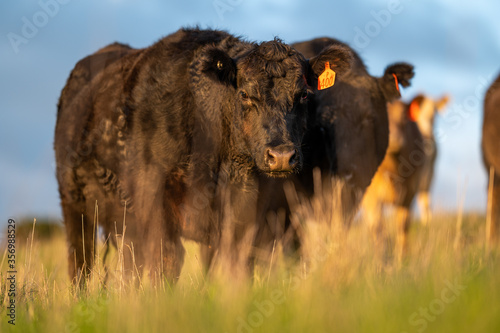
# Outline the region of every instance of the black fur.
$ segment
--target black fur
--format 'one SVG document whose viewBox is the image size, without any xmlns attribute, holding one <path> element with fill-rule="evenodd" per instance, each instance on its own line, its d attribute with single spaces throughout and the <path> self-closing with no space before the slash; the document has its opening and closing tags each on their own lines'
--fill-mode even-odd
<svg viewBox="0 0 500 333">
<path fill-rule="evenodd" d="M 346 182 L 341 194 L 343 213 L 348 224 L 356 212 L 364 193 L 386 153 L 389 139 L 389 127 L 387 111 L 387 103 L 400 97 L 393 74 L 397 75 L 398 83 L 404 87 L 409 86 L 413 74 L 413 66 L 405 63 L 398 63 L 388 66 L 383 76 L 378 78 L 369 74 L 361 58 L 348 45 L 331 38 L 319 38 L 291 45 L 308 58 L 322 59 L 321 52 L 337 50 L 340 58 L 353 63 L 350 70 L 343 75 L 338 76 L 333 87 L 317 92 L 315 84 L 309 83 L 315 90 L 309 104 L 309 115 L 308 128 L 303 142 L 304 166 L 303 170 L 295 180 L 295 188 L 306 197 L 310 197 L 314 194 L 313 169 L 318 168 L 326 185 L 331 187 L 331 178 L 338 179 Z M 276 211 L 283 209 L 290 214 L 291 210 L 282 190 L 282 184 L 269 185 L 263 180 L 262 187 L 266 189 L 261 192 L 262 222 L 259 234 L 262 246 L 271 246 L 276 236 L 276 226 L 269 224 L 265 217 L 268 210 Z M 316 78 L 324 69 L 324 64 L 314 64 L 311 59 L 313 72 Z M 331 64 L 333 71 L 340 62 L 336 61 Z M 285 230 L 290 226 L 288 218 L 285 222 Z M 351 55 L 351 60 L 345 55 Z"/>
<path fill-rule="evenodd" d="M 328 38 L 320 38 L 305 42 L 292 45 L 307 57 L 311 57 L 326 49 L 339 48 L 350 50 L 354 60 L 354 65 L 346 75 L 339 77 L 333 88 L 316 92 L 314 99 L 314 103 L 310 103 L 309 113 L 314 114 L 314 121 L 304 143 L 304 153 L 310 155 L 311 159 L 305 158 L 306 169 L 303 174 L 305 178 L 304 184 L 311 192 L 312 177 L 312 168 L 319 167 L 325 180 L 334 176 L 347 181 L 346 189 L 350 189 L 344 195 L 347 204 L 345 208 L 347 215 L 353 214 L 361 197 L 385 155 L 388 143 L 388 122 L 386 104 L 391 101 L 400 97 L 393 74 L 397 76 L 399 84 L 405 87 L 410 86 L 410 81 L 413 76 L 413 66 L 405 63 L 397 63 L 387 67 L 382 78 L 377 78 L 370 75 L 367 71 L 360 57 L 345 44 L 334 39 Z"/>
<path fill-rule="evenodd" d="M 69 247 L 69 261 L 70 277 L 75 278 L 90 271 L 94 257 L 92 240 L 95 206 L 97 202 L 99 224 L 115 244 L 119 234 L 125 233 L 125 248 L 133 246 L 135 263 L 141 269 L 156 270 L 161 267 L 167 277 L 174 280 L 179 276 L 184 251 L 180 240 L 181 236 L 200 242 L 211 249 L 212 253 L 218 249 L 224 222 L 230 221 L 233 231 L 230 255 L 238 257 L 238 243 L 256 221 L 257 177 L 287 177 L 302 168 L 302 141 L 307 123 L 307 82 L 315 81 L 309 63 L 324 66 L 323 60 L 338 63 L 336 69 L 341 76 L 350 69 L 350 50 L 341 47 L 333 48 L 308 61 L 299 53 L 278 39 L 260 44 L 247 42 L 221 31 L 192 29 L 182 29 L 145 49 L 136 50 L 121 44 L 113 44 L 77 63 L 61 95 L 55 137 L 58 182 Z M 271 168 L 269 150 L 293 152 L 293 164 Z M 130 251 L 125 249 L 127 269 L 132 272 Z M 122 227 L 125 219 L 126 231 Z"/>
</svg>

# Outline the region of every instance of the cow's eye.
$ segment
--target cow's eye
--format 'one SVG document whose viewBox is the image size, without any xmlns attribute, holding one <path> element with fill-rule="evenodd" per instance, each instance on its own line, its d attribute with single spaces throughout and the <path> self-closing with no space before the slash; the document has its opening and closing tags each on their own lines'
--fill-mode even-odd
<svg viewBox="0 0 500 333">
<path fill-rule="evenodd" d="M 301 94 L 300 98 L 301 102 L 307 101 L 308 97 L 308 93 L 307 91 L 303 91 Z"/>
<path fill-rule="evenodd" d="M 243 101 L 248 101 L 249 99 L 249 98 L 248 94 L 244 91 L 240 91 L 239 93 L 240 97 Z"/>
</svg>

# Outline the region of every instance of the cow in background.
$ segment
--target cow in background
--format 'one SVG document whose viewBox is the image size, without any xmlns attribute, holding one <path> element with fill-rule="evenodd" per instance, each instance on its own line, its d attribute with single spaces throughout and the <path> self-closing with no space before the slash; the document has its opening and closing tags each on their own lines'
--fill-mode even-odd
<svg viewBox="0 0 500 333">
<path fill-rule="evenodd" d="M 384 207 L 393 205 L 397 230 L 396 251 L 399 261 L 404 256 L 407 246 L 407 235 L 410 224 L 410 207 L 419 188 L 421 178 L 427 158 L 426 156 L 424 140 L 416 122 L 411 118 L 410 113 L 412 103 L 406 104 L 400 101 L 396 101 L 388 106 L 389 124 L 389 144 L 386 155 L 365 194 L 363 201 L 363 206 L 368 223 L 374 234 L 376 247 L 380 247 L 382 238 Z"/>
<path fill-rule="evenodd" d="M 409 109 L 409 115 L 412 120 L 416 122 L 424 141 L 426 159 L 422 167 L 422 172 L 417 195 L 417 202 L 422 222 L 425 226 L 430 221 L 431 216 L 430 201 L 431 203 L 430 190 L 433 178 L 435 163 L 437 155 L 437 147 L 434 135 L 434 122 L 436 113 L 443 113 L 449 101 L 449 97 L 446 95 L 437 100 L 421 94 L 415 97 L 411 103 Z"/>
<path fill-rule="evenodd" d="M 482 140 L 481 145 L 484 164 L 489 175 L 488 208 L 488 216 L 489 224 L 487 227 L 488 241 L 494 244 L 498 242 L 500 223 L 500 151 L 499 147 L 500 139 L 500 74 L 491 86 L 486 93 L 484 104 L 484 113 L 482 133 Z"/>
</svg>

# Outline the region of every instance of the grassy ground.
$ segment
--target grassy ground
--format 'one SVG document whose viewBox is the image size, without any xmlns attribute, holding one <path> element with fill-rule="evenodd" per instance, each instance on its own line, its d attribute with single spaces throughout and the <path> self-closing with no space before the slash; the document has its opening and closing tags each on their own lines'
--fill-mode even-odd
<svg viewBox="0 0 500 333">
<path fill-rule="evenodd" d="M 139 287 L 131 287 L 120 283 L 116 252 L 109 261 L 110 280 L 106 288 L 102 287 L 103 266 L 98 266 L 86 292 L 75 293 L 67 276 L 65 236 L 58 234 L 51 238 L 17 241 L 17 289 L 15 326 L 8 323 L 7 259 L 2 260 L 0 270 L 0 332 L 279 332 L 500 332 L 500 260 L 496 252 L 485 252 L 485 218 L 473 215 L 465 216 L 457 239 L 457 218 L 452 215 L 435 216 L 430 226 L 423 227 L 417 222 L 413 224 L 410 236 L 410 252 L 403 263 L 397 264 L 392 256 L 393 233 L 388 232 L 386 252 L 374 251 L 371 237 L 363 225 L 354 224 L 348 232 L 339 226 L 308 221 L 303 260 L 294 264 L 286 263 L 278 245 L 271 262 L 257 267 L 253 283 L 225 276 L 219 272 L 208 278 L 202 272 L 198 258 L 198 246 L 193 243 L 185 243 L 187 252 L 185 264 L 178 284 L 173 288 L 165 284 L 153 287 L 143 280 Z"/>
</svg>

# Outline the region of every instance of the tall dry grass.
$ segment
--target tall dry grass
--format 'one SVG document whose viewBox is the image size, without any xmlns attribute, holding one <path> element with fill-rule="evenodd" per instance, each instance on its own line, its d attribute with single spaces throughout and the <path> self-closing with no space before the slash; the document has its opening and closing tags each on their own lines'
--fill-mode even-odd
<svg viewBox="0 0 500 333">
<path fill-rule="evenodd" d="M 7 301 L 6 264 L 3 258 L 0 273 L 1 292 L 0 331 L 39 332 L 339 332 L 468 332 L 500 332 L 500 276 L 497 250 L 486 251 L 484 215 L 435 213 L 430 224 L 424 228 L 418 221 L 413 221 L 409 239 L 409 253 L 401 264 L 394 256 L 395 230 L 389 214 L 385 221 L 384 249 L 380 251 L 360 214 L 348 229 L 344 222 L 339 199 L 341 183 L 326 192 L 319 182 L 315 188 L 319 194 L 311 200 L 303 199 L 291 188 L 287 188 L 287 196 L 297 209 L 291 221 L 303 242 L 299 259 L 286 256 L 280 242 L 275 243 L 268 260 L 258 262 L 251 280 L 244 273 L 227 275 L 232 261 L 223 256 L 218 257 L 209 275 L 204 274 L 197 243 L 185 242 L 186 252 L 185 264 L 178 282 L 174 287 L 160 278 L 161 283 L 152 283 L 151 278 L 134 269 L 131 280 L 125 276 L 123 258 L 125 251 L 134 251 L 123 246 L 122 235 L 115 235 L 118 247 L 108 249 L 109 238 L 94 235 L 96 242 L 96 263 L 85 289 L 79 290 L 73 287 L 67 276 L 67 252 L 64 236 L 58 235 L 49 240 L 38 240 L 36 222 L 32 227 L 33 232 L 27 242 L 17 250 L 17 290 L 16 327 L 7 323 L 5 307 Z M 252 249 L 248 246 L 240 250 L 244 258 Z M 246 244 L 250 244 L 250 232 Z"/>
</svg>

